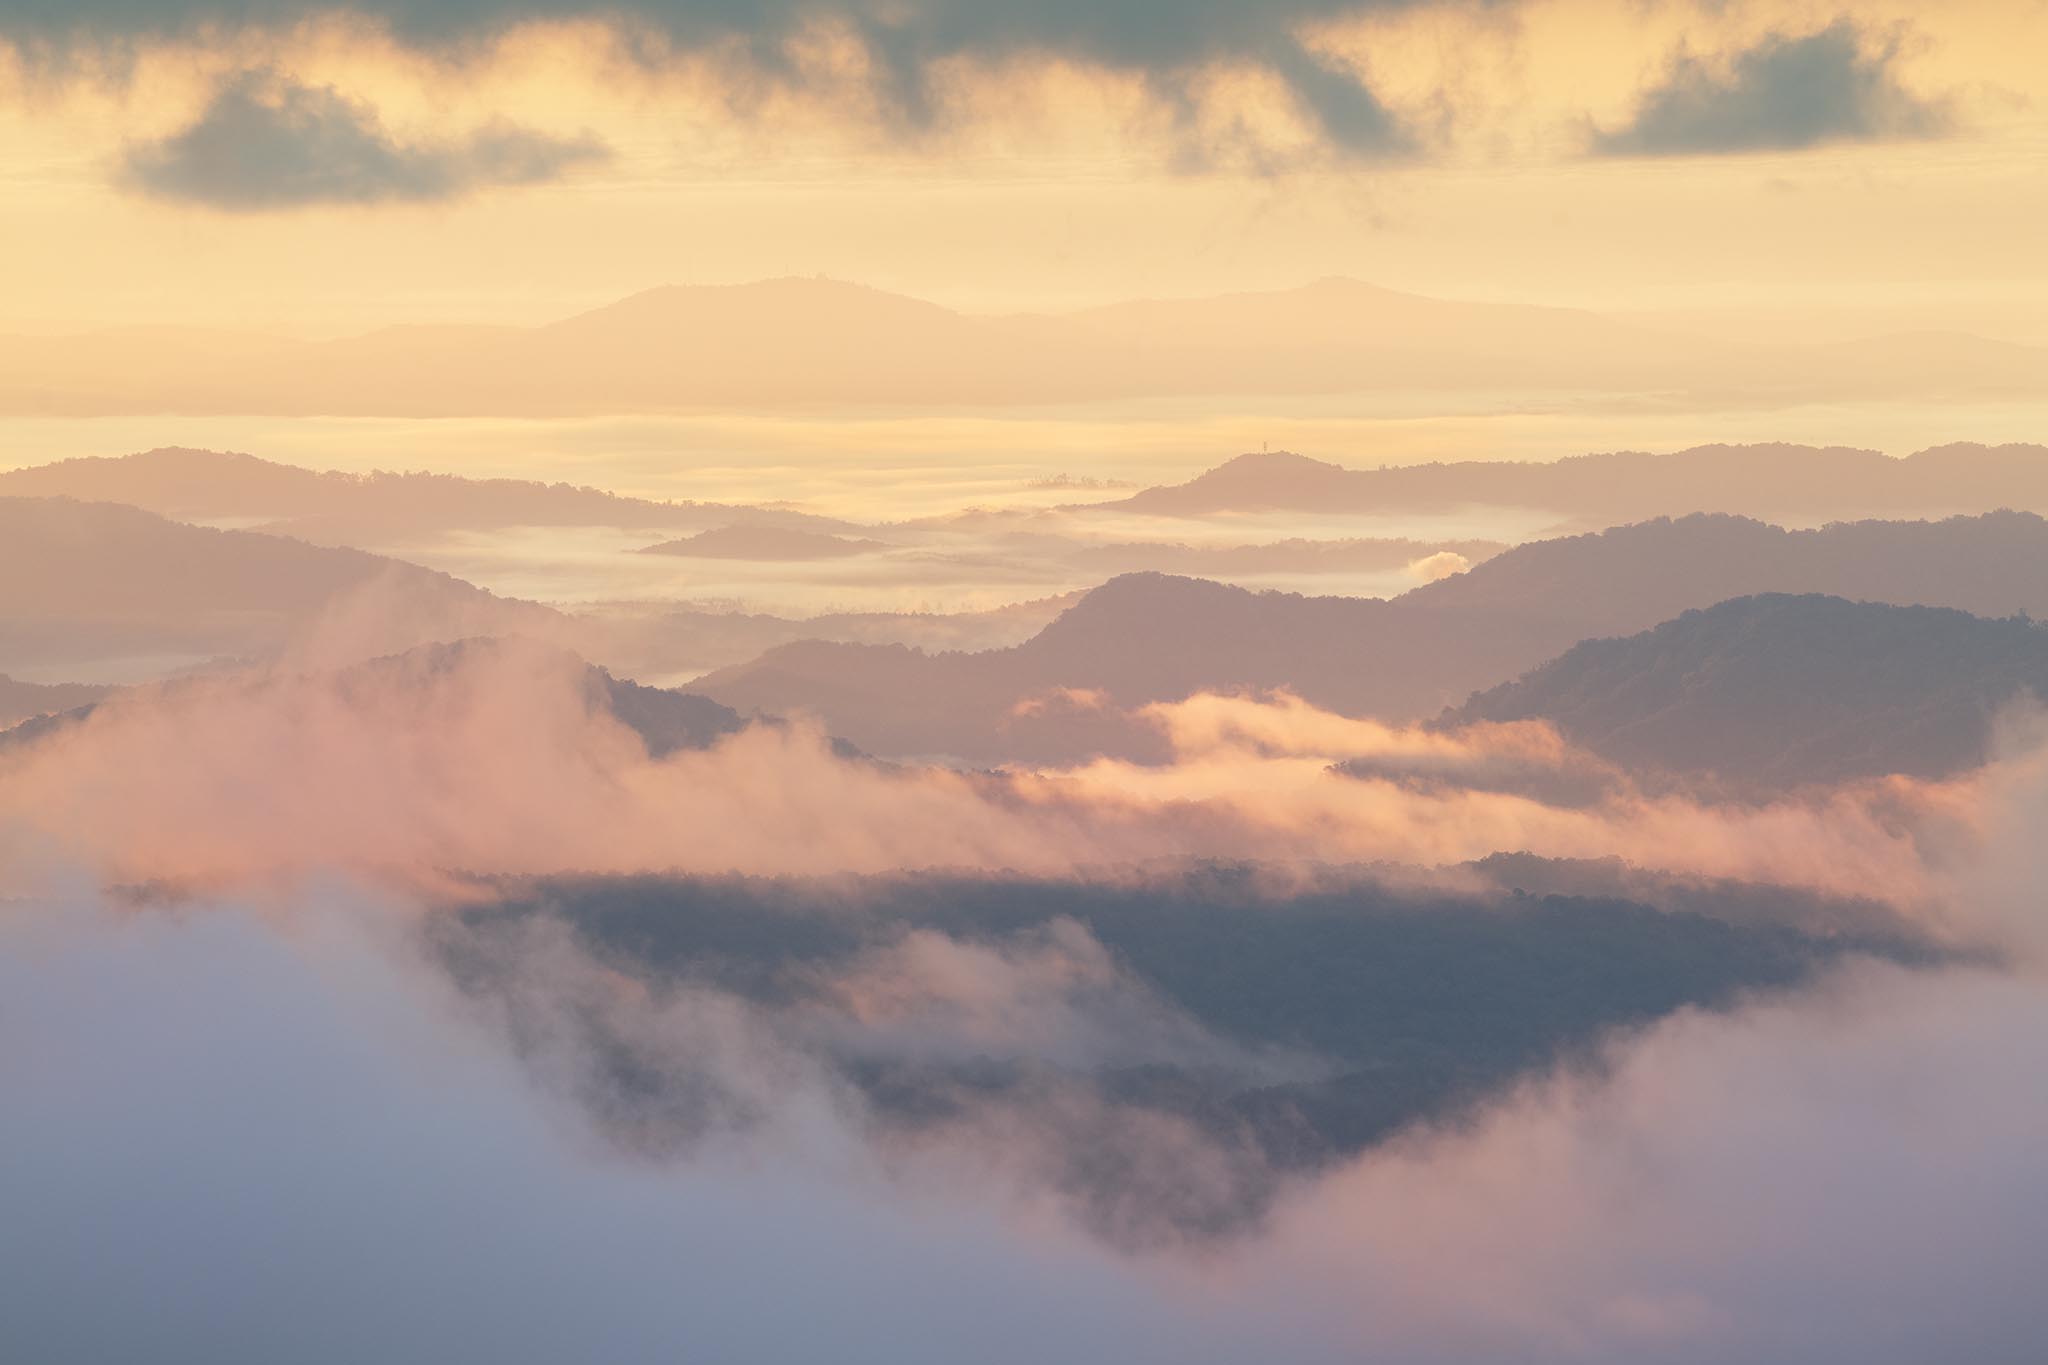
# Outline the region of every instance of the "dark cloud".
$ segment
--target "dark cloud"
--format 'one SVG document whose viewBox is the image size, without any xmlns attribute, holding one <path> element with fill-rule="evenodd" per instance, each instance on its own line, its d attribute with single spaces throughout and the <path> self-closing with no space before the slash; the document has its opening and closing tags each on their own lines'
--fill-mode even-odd
<svg viewBox="0 0 2048 1365">
<path fill-rule="evenodd" d="M 1421 0 L 1283 0 L 1254 6 L 1230 0 L 1053 0 L 1025 5 L 999 0 L 912 0 L 890 5 L 866 0 L 396 0 L 356 0 L 348 5 L 297 0 L 0 0 L 0 32 L 33 53 L 59 56 L 82 47 L 116 48 L 214 30 L 283 29 L 322 13 L 351 12 L 388 27 L 402 41 L 424 48 L 460 47 L 530 21 L 596 19 L 685 48 L 733 44 L 768 75 L 789 76 L 788 40 L 810 24 L 841 24 L 860 36 L 871 56 L 876 86 L 893 116 L 908 126 L 930 125 L 939 116 L 927 77 L 933 63 L 951 57 L 990 59 L 1047 55 L 1140 74 L 1171 102 L 1201 68 L 1226 60 L 1261 66 L 1284 81 L 1333 149 L 1353 156 L 1392 156 L 1412 149 L 1413 136 L 1356 76 L 1307 51 L 1296 34 L 1307 26 L 1360 13 L 1406 7 Z"/>
<path fill-rule="evenodd" d="M 606 147 L 590 138 L 562 139 L 500 123 L 457 141 L 406 143 L 386 132 L 373 109 L 330 88 L 315 88 L 260 74 L 248 74 L 223 87 L 196 122 L 168 138 L 131 147 L 124 156 L 120 179 L 129 187 L 153 197 L 191 202 L 229 211 L 256 211 L 312 204 L 450 200 L 486 187 L 543 183 L 607 156 Z"/>
<path fill-rule="evenodd" d="M 1415 149 L 1415 138 L 1409 129 L 1357 77 L 1298 47 L 1288 46 L 1275 50 L 1270 63 L 1332 143 L 1350 152 L 1396 154 Z"/>
<path fill-rule="evenodd" d="M 1592 149 L 1603 155 L 1680 155 L 1799 149 L 1826 143 L 1932 137 L 1947 129 L 1951 118 L 1943 104 L 1921 99 L 1900 86 L 1893 72 L 1897 40 L 1873 43 L 1855 23 L 1843 18 L 1821 30 L 1798 38 L 1775 33 L 1737 55 L 1722 70 L 1681 49 L 1659 82 L 1645 93 L 1633 118 L 1624 126 L 1596 134 Z"/>
</svg>

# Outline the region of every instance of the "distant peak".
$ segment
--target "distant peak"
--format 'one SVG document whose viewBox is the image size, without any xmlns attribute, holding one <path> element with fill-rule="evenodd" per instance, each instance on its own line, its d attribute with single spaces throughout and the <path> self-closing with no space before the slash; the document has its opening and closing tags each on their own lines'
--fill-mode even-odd
<svg viewBox="0 0 2048 1365">
<path fill-rule="evenodd" d="M 1281 468 L 1331 470 L 1342 470 L 1341 466 L 1284 449 L 1244 453 L 1236 456 L 1217 467 L 1218 471 L 1225 469 L 1276 469 Z"/>
<path fill-rule="evenodd" d="M 1208 580 L 1156 570 L 1137 570 L 1116 575 L 1106 580 L 1087 595 L 1093 596 L 1104 592 L 1123 591 L 1140 591 L 1150 586 L 1177 584 L 1208 584 Z"/>
<path fill-rule="evenodd" d="M 1318 482 L 1335 476 L 1342 477 L 1351 473 L 1345 467 L 1285 450 L 1273 450 L 1240 454 L 1200 474 L 1185 487 L 1219 484 L 1236 486 L 1247 485 L 1269 489 L 1300 483 L 1304 478 Z"/>
<path fill-rule="evenodd" d="M 854 282 L 819 275 L 778 277 L 724 284 L 668 284 L 641 291 L 563 319 L 550 326 L 575 329 L 621 321 L 670 321 L 701 320 L 707 313 L 723 317 L 758 314 L 764 309 L 806 309 L 853 316 L 948 316 L 952 311 L 932 302 Z"/>
<path fill-rule="evenodd" d="M 1128 604 L 1150 606 L 1191 601 L 1209 601 L 1251 596 L 1248 590 L 1236 586 L 1198 577 L 1147 570 L 1124 573 L 1111 578 L 1086 593 L 1065 615 L 1123 607 Z"/>
<path fill-rule="evenodd" d="M 256 465 L 274 463 L 245 452 L 181 446 L 164 446 L 133 453 L 125 458 L 140 461 Z"/>
<path fill-rule="evenodd" d="M 1341 293 L 1393 297 L 1414 298 L 1419 296 L 1343 275 L 1326 275 L 1297 287 L 1296 293 Z"/>
<path fill-rule="evenodd" d="M 796 275 L 792 274 L 718 283 L 669 282 L 649 287 L 621 297 L 617 302 L 624 302 L 642 298 L 693 293 L 726 292 L 743 292 L 772 289 L 816 288 L 823 290 L 849 290 L 874 292 L 871 286 L 823 275 Z"/>
</svg>

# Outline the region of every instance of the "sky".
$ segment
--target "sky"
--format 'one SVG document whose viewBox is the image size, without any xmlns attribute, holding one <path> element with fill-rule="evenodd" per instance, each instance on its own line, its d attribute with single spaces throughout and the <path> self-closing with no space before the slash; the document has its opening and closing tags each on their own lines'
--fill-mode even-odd
<svg viewBox="0 0 2048 1365">
<path fill-rule="evenodd" d="M 1290 287 L 1333 274 L 1438 296 L 1568 304 L 1660 319 L 1731 337 L 1828 339 L 1937 327 L 2048 344 L 2048 275 L 2033 227 L 2048 210 L 2048 80 L 2034 56 L 2048 45 L 2048 6 L 2033 0 L 1668 3 L 1663 0 L 1415 0 L 1002 5 L 989 0 L 625 0 L 375 0 L 337 8 L 302 0 L 0 0 L 0 251 L 12 264 L 0 331 L 23 334 L 165 323 L 330 337 L 405 322 L 546 322 L 657 285 L 827 274 L 979 312 L 1054 311 L 1122 299 Z"/>
</svg>

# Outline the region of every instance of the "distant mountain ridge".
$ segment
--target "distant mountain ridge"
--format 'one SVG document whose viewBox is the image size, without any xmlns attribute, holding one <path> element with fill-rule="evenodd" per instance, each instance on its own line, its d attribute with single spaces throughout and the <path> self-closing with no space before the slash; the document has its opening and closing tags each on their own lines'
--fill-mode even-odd
<svg viewBox="0 0 2048 1365">
<path fill-rule="evenodd" d="M 779 562 L 795 562 L 853 557 L 893 548 L 877 540 L 836 536 L 818 532 L 783 527 L 728 525 L 646 547 L 639 553 L 705 558 Z"/>
<path fill-rule="evenodd" d="M 1854 602 L 1827 596 L 1774 594 L 1737 599 L 1690 612 L 1637 635 L 1585 641 L 1520 679 L 1478 694 L 1440 719 L 1442 726 L 1538 719 L 1550 722 L 1568 739 L 1624 767 L 1706 775 L 1768 788 L 1893 774 L 1939 779 L 1980 765 L 1990 757 L 1994 721 L 2008 705 L 2048 696 L 2048 629 L 2024 617 L 1988 619 L 1945 608 Z"/>
<path fill-rule="evenodd" d="M 8 728 L 35 717 L 58 713 L 93 703 L 108 692 L 110 688 L 87 684 L 63 683 L 39 684 L 18 680 L 0 673 L 0 729 Z"/>
<path fill-rule="evenodd" d="M 71 497 L 81 501 L 123 503 L 179 520 L 236 523 L 322 544 L 375 544 L 425 532 L 532 526 L 594 526 L 657 531 L 738 526 L 831 530 L 845 525 L 828 518 L 784 510 L 708 503 L 652 501 L 564 483 L 382 471 L 364 474 L 309 469 L 235 452 L 167 447 L 116 457 L 82 457 L 0 472 L 0 497 Z"/>
<path fill-rule="evenodd" d="M 1643 392 L 1696 394 L 1704 400 L 2037 394 L 2048 377 L 2048 350 L 1975 338 L 1880 337 L 1850 346 L 1736 343 L 1664 332 L 1569 308 L 1432 299 L 1336 277 L 1289 289 L 1196 299 L 1137 301 L 1062 314 L 979 316 L 840 280 L 781 278 L 730 286 L 663 286 L 539 327 L 409 325 L 323 342 L 127 331 L 68 337 L 0 337 L 0 413 L 64 415 L 150 412 L 418 416 L 557 416 L 814 405 L 956 407 L 1244 394 L 1295 395 L 1380 391 Z"/>
<path fill-rule="evenodd" d="M 1746 515 L 1769 520 L 1806 520 L 1857 516 L 1987 511 L 2004 507 L 2048 512 L 2048 447 L 2020 443 L 1993 447 L 1959 442 L 1896 459 L 1872 450 L 1773 443 L 1741 446 L 1708 445 L 1666 454 L 1619 452 L 1572 456 L 1553 461 L 1470 461 L 1354 469 L 1288 452 L 1243 454 L 1184 483 L 1148 488 L 1121 500 L 1089 505 L 1090 510 L 1186 516 L 1263 511 L 1334 513 L 1443 513 L 1478 505 L 1526 507 L 1608 524 L 1701 512 Z"/>
<path fill-rule="evenodd" d="M 425 644 L 394 654 L 360 661 L 331 671 L 332 686 L 344 694 L 369 687 L 419 686 L 435 678 L 516 650 L 518 667 L 527 671 L 540 664 L 563 668 L 580 680 L 585 700 L 594 712 L 609 715 L 634 732 L 654 760 L 679 751 L 707 749 L 753 722 L 732 709 L 687 691 L 649 687 L 613 676 L 607 669 L 586 663 L 572 653 L 535 641 L 517 638 L 477 637 Z M 49 710 L 19 723 L 0 724 L 0 749 L 34 743 L 88 718 L 112 689 L 92 689 L 97 695 L 62 710 Z M 135 689 L 130 697 L 142 701 L 196 686 L 227 685 L 263 687 L 272 679 L 247 674 L 198 680 L 180 679 Z"/>
</svg>

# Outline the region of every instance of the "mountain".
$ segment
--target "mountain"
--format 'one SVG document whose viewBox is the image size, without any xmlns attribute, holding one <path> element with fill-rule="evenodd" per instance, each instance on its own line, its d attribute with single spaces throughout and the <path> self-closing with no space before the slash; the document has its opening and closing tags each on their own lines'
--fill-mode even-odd
<svg viewBox="0 0 2048 1365">
<path fill-rule="evenodd" d="M 651 757 L 658 759 L 676 751 L 708 749 L 721 738 L 745 728 L 748 721 L 737 712 L 700 695 L 678 690 L 654 688 L 613 677 L 608 671 L 592 666 L 591 689 L 606 709 L 641 738 Z"/>
<path fill-rule="evenodd" d="M 1149 573 L 1122 576 L 1089 593 L 1031 639 L 1009 649 L 929 654 L 907 646 L 800 641 L 772 649 L 751 663 L 713 672 L 692 686 L 731 705 L 777 712 L 812 711 L 861 748 L 889 755 L 1065 761 L 1104 751 L 1164 757 L 1159 738 L 1115 709 L 1215 686 L 1282 686 L 1323 671 L 1334 642 L 1355 638 L 1354 630 L 1385 607 L 1378 600 L 1259 594 L 1210 582 Z"/>
<path fill-rule="evenodd" d="M 1083 594 L 1078 592 L 985 610 L 954 613 L 894 612 L 838 613 L 798 618 L 652 602 L 606 603 L 580 611 L 576 618 L 590 654 L 637 677 L 694 675 L 746 662 L 779 645 L 808 640 L 874 644 L 913 644 L 928 650 L 981 650 L 1006 647 L 1029 638 Z"/>
<path fill-rule="evenodd" d="M 1520 545 L 1468 572 L 1404 594 L 1401 609 L 1479 618 L 1489 631 L 1541 635 L 1569 629 L 1578 637 L 1647 628 L 1688 608 L 1765 592 L 1815 593 L 1895 603 L 1950 606 L 1979 615 L 2002 616 L 2048 609 L 2048 521 L 2033 513 L 2001 511 L 1934 521 L 1859 521 L 1795 531 L 1732 515 L 1691 515 Z"/>
<path fill-rule="evenodd" d="M 526 638 L 477 637 L 429 644 L 326 671 L 321 677 L 342 695 L 391 690 L 423 690 L 437 679 L 468 670 L 509 669 L 524 675 L 556 668 L 581 681 L 584 699 L 592 712 L 608 714 L 638 735 L 651 757 L 658 759 L 680 750 L 704 750 L 753 722 L 730 708 L 689 692 L 644 686 L 587 663 L 570 652 Z M 138 705 L 200 685 L 222 685 L 253 690 L 305 682 L 308 675 L 257 670 L 195 679 L 176 679 L 133 690 L 130 702 Z M 30 744 L 89 717 L 109 689 L 87 689 L 95 694 L 68 708 L 46 712 L 0 728 L 0 749 Z"/>
<path fill-rule="evenodd" d="M 733 526 L 831 530 L 843 525 L 830 519 L 782 510 L 690 502 L 674 503 L 626 497 L 592 488 L 512 479 L 475 479 L 424 473 L 315 471 L 239 453 L 181 448 L 162 448 L 120 457 L 82 457 L 0 473 L 0 497 L 70 497 L 83 501 L 126 503 L 181 521 L 226 522 L 283 533 L 316 543 L 374 546 L 434 532 L 491 530 L 509 527 L 582 526 L 668 531 Z"/>
<path fill-rule="evenodd" d="M 585 697 L 593 711 L 611 715 L 639 736 L 651 757 L 659 759 L 677 751 L 705 749 L 746 727 L 749 719 L 711 699 L 685 691 L 651 687 L 615 677 L 604 668 L 584 662 L 573 653 L 528 640 L 485 637 L 427 644 L 395 655 L 370 660 L 340 671 L 336 676 L 343 687 L 362 684 L 416 681 L 493 661 L 493 656 L 507 656 L 524 673 L 552 664 L 581 677 Z"/>
<path fill-rule="evenodd" d="M 1272 542 L 1229 545 L 1195 545 L 1167 542 L 1126 542 L 1046 547 L 1044 552 L 1107 573 L 1154 571 L 1203 576 L 1255 575 L 1281 573 L 1383 572 L 1406 569 L 1416 573 L 1423 566 L 1448 572 L 1462 570 L 1508 549 L 1502 542 L 1469 539 L 1426 541 L 1402 538 L 1349 538 L 1322 540 L 1291 538 Z"/>
<path fill-rule="evenodd" d="M 1291 395 L 1429 391 L 1691 395 L 1706 402 L 2036 394 L 2048 379 L 2048 350 L 1970 338 L 1966 346 L 1915 336 L 1874 338 L 1851 345 L 1742 344 L 1655 330 L 1574 309 L 1425 298 L 1338 278 L 1290 289 L 1196 299 L 1139 301 L 1063 314 L 981 316 L 837 280 L 787 278 L 724 286 L 663 286 L 541 327 L 403 326 L 331 341 L 122 333 L 0 338 L 0 412 L 26 414 L 194 413 L 562 417 L 707 408 L 995 406 L 1245 394 Z"/>
<path fill-rule="evenodd" d="M 835 536 L 818 532 L 769 526 L 731 526 L 715 528 L 689 536 L 645 547 L 640 553 L 706 558 L 780 562 L 797 562 L 858 556 L 892 548 L 881 541 Z"/>
<path fill-rule="evenodd" d="M 100 686 L 71 683 L 41 684 L 22 681 L 0 674 L 0 729 L 8 728 L 36 717 L 54 714 L 91 704 L 105 695 L 111 689 Z"/>
<path fill-rule="evenodd" d="M 1346 511 L 1380 510 L 1360 484 L 1366 476 L 1394 471 L 1359 471 L 1285 450 L 1242 454 L 1184 483 L 1145 488 L 1123 499 L 1088 505 L 1093 509 L 1194 516 L 1220 512 L 1245 512 L 1323 507 Z"/>
<path fill-rule="evenodd" d="M 1420 720 L 1557 656 L 1582 639 L 1641 631 L 1695 607 L 1767 592 L 1819 593 L 1861 600 L 1945 606 L 1991 617 L 2048 612 L 2048 520 L 2007 512 L 1935 522 L 1864 522 L 1796 532 L 1732 516 L 1693 516 L 1519 546 L 1467 571 L 1386 600 L 1253 592 L 1200 580 L 1141 573 L 1111 579 L 1019 646 L 973 654 L 815 642 L 788 644 L 692 684 L 728 704 L 779 712 L 810 710 L 863 749 L 889 754 L 947 754 L 976 761 L 1070 761 L 1101 751 L 1156 756 L 1160 739 L 1121 714 L 1121 709 L 1209 690 L 1286 687 L 1325 709 L 1402 721 Z"/>
<path fill-rule="evenodd" d="M 0 670 L 116 681 L 154 677 L 217 658 L 271 656 L 289 647 L 367 656 L 430 640 L 519 631 L 543 634 L 567 627 L 566 618 L 536 604 L 501 598 L 450 576 L 362 551 L 314 546 L 279 536 L 185 525 L 133 507 L 56 498 L 0 497 Z"/>
<path fill-rule="evenodd" d="M 1913 965 L 1943 960 L 1940 951 L 1908 926 L 1850 918 L 1838 932 L 1808 925 L 1813 897 L 1772 887 L 1735 889 L 1763 915 L 1634 903 L 1617 897 L 1441 891 L 1350 877 L 1277 895 L 1256 866 L 1204 863 L 1182 871 L 1111 879 L 921 874 L 829 879 L 660 876 L 497 880 L 504 897 L 432 917 L 434 958 L 471 993 L 516 1011 L 534 999 L 527 957 L 508 949 L 547 927 L 545 941 L 624 976 L 617 999 L 669 1001 L 681 990 L 720 990 L 794 1037 L 827 1036 L 816 1063 L 878 1133 L 911 1138 L 995 1105 L 975 1127 L 1030 1121 L 1036 1163 L 1057 1162 L 1057 1187 L 1113 1227 L 1175 1228 L 1178 1240 L 1252 1224 L 1285 1191 L 1272 1172 L 1321 1169 L 1431 1122 L 1450 1127 L 1531 1077 L 1594 1057 L 1601 1041 L 1682 1010 L 1715 1010 L 1803 983 L 1855 953 Z M 1057 960 L 1114 963 L 1115 978 L 1070 996 L 1077 1017 L 1101 1020 L 1102 1045 L 1048 1048 L 1041 1034 L 995 1034 L 962 1011 L 911 1015 L 928 989 L 942 1001 L 966 998 L 994 968 L 965 978 L 953 952 L 938 956 L 947 984 L 919 989 L 917 976 L 898 968 L 886 1004 L 848 1011 L 844 982 L 913 945 L 959 945 L 969 963 Z M 686 1098 L 704 1089 L 699 1053 L 620 1008 L 582 1010 L 575 1023 L 650 1103 L 624 1106 L 596 1091 L 591 1118 L 646 1136 L 647 1125 L 701 1112 Z M 1200 1180 L 1181 1179 L 1190 1140 L 1215 1144 Z M 1187 1032 L 1153 1024 L 1160 1015 L 1189 1021 L 1217 1045 L 1189 1049 Z M 1173 1118 L 1175 1158 L 1162 1163 L 1157 1133 Z M 1151 1008 L 1116 1008 L 1127 989 Z"/>
<path fill-rule="evenodd" d="M 1448 727 L 1480 721 L 1547 720 L 1572 741 L 1628 768 L 1711 775 L 1742 785 L 1771 788 L 1897 773 L 1926 778 L 1942 778 L 1982 764 L 1989 756 L 1994 717 L 2017 698 L 2048 697 L 2048 629 L 2020 616 L 1989 620 L 1951 609 L 1854 602 L 1828 596 L 1772 594 L 1738 599 L 1691 612 L 1634 636 L 1585 641 L 1518 680 L 1481 693 L 1440 719 Z"/>
<path fill-rule="evenodd" d="M 1150 488 L 1087 510 L 1193 517 L 1233 512 L 1286 511 L 1322 513 L 1444 513 L 1475 506 L 1530 508 L 1605 524 L 1696 512 L 1717 512 L 1788 521 L 1854 516 L 1973 512 L 2008 506 L 2048 512 L 2048 446 L 1952 444 L 1896 459 L 1871 450 L 1762 443 L 1748 446 L 1709 445 L 1662 455 L 1633 452 L 1592 454 L 1545 462 L 1479 461 L 1352 469 L 1286 452 L 1244 454 L 1183 484 Z"/>
</svg>

